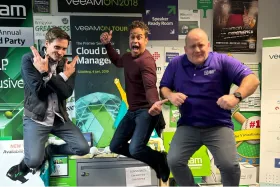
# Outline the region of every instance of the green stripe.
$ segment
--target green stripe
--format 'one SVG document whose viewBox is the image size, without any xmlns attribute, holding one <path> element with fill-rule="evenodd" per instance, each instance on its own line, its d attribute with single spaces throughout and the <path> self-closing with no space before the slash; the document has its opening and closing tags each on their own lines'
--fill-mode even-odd
<svg viewBox="0 0 280 187">
<path fill-rule="evenodd" d="M 280 38 L 278 39 L 271 39 L 263 40 L 263 47 L 273 47 L 280 46 Z"/>
<path fill-rule="evenodd" d="M 0 136 L 0 141 L 5 140 L 12 140 L 12 136 L 2 136 L 1 138 Z"/>
</svg>

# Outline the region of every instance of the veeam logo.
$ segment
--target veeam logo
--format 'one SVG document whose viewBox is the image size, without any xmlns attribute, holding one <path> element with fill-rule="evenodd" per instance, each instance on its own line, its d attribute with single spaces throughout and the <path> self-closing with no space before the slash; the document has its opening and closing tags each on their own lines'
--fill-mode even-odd
<svg viewBox="0 0 280 187">
<path fill-rule="evenodd" d="M 0 19 L 26 19 L 26 7 L 23 5 L 6 5 L 0 4 Z"/>
<path fill-rule="evenodd" d="M 73 5 L 80 6 L 78 5 L 86 6 L 90 5 L 95 6 L 138 6 L 138 1 L 140 0 L 66 0 L 67 4 L 69 5 Z"/>
<path fill-rule="evenodd" d="M 87 26 L 75 26 L 75 29 L 79 31 L 111 31 L 109 30 L 116 31 L 124 32 L 128 31 L 128 27 L 126 26 L 89 26 L 85 25 Z"/>
<path fill-rule="evenodd" d="M 203 163 L 203 162 L 202 158 L 190 158 L 190 160 L 188 162 L 188 166 L 191 167 L 202 167 Z"/>
<path fill-rule="evenodd" d="M 272 54 L 274 55 L 269 55 L 269 58 L 272 59 L 280 59 L 280 54 Z"/>
</svg>

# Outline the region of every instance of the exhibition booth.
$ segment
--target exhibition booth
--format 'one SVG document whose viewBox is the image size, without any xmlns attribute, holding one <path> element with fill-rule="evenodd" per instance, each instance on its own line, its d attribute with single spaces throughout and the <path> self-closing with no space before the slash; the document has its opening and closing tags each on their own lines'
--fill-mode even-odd
<svg viewBox="0 0 280 187">
<path fill-rule="evenodd" d="M 113 153 L 109 147 L 112 138 L 118 126 L 129 108 L 127 101 L 124 72 L 122 68 L 116 68 L 109 58 L 105 47 L 100 41 L 100 35 L 104 32 L 113 31 L 112 45 L 120 55 L 130 52 L 129 43 L 129 25 L 135 20 L 143 20 L 149 28 L 147 49 L 153 57 L 156 64 L 157 84 L 158 89 L 166 68 L 173 58 L 185 54 L 185 35 L 194 28 L 201 28 L 208 34 L 211 51 L 225 54 L 240 61 L 254 72 L 260 81 L 260 85 L 253 94 L 243 100 L 231 110 L 231 118 L 236 142 L 237 156 L 241 169 L 240 186 L 280 186 L 280 126 L 277 119 L 280 113 L 280 84 L 277 80 L 277 75 L 280 68 L 280 39 L 279 26 L 269 23 L 278 21 L 263 12 L 270 12 L 274 15 L 278 15 L 277 8 L 280 8 L 279 0 L 270 0 L 275 3 L 257 0 L 119 0 L 1 0 L 0 7 L 0 149 L 0 186 L 178 186 L 171 171 L 168 181 L 165 183 L 158 179 L 155 171 L 148 165 L 140 161 Z M 59 27 L 72 37 L 65 56 L 71 62 L 76 55 L 80 56 L 76 65 L 76 83 L 72 96 L 67 99 L 67 112 L 71 120 L 82 132 L 90 147 L 89 153 L 83 156 L 73 155 L 55 155 L 45 163 L 43 167 L 34 174 L 30 173 L 24 177 L 13 180 L 6 176 L 10 167 L 19 163 L 24 157 L 23 125 L 24 109 L 24 82 L 21 75 L 22 55 L 31 52 L 30 46 L 35 46 L 39 52 L 45 45 L 45 34 L 51 27 Z M 201 186 L 222 186 L 221 174 L 215 163 L 213 156 L 206 146 L 202 146 L 192 156 L 187 163 L 194 177 L 195 183 Z M 177 127 L 177 123 L 181 116 L 179 107 L 174 106 L 170 101 L 162 105 L 162 126 L 154 129 L 147 145 L 153 150 L 169 152 L 171 142 Z M 47 144 L 61 145 L 66 142 L 50 134 Z M 234 93 L 239 87 L 232 84 L 229 94 Z"/>
</svg>

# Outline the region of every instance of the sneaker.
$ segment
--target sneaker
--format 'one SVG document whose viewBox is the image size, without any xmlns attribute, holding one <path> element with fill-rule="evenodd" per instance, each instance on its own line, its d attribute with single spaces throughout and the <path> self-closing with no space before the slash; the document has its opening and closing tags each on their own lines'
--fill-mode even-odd
<svg viewBox="0 0 280 187">
<path fill-rule="evenodd" d="M 20 169 L 20 164 L 17 165 L 15 165 L 10 168 L 6 174 L 6 176 L 10 178 L 11 180 L 16 181 L 18 180 L 19 181 L 23 183 L 24 183 L 29 180 L 24 177 L 29 173 L 29 170 L 25 172 L 22 172 Z"/>
<path fill-rule="evenodd" d="M 160 172 L 159 174 L 159 169 L 154 169 L 156 173 L 157 178 L 160 179 L 161 179 Z"/>
<path fill-rule="evenodd" d="M 161 153 L 163 154 L 163 160 L 164 158 L 163 164 L 162 162 L 159 166 L 159 173 L 160 177 L 164 183 L 168 181 L 170 174 L 170 170 L 168 166 L 167 159 L 167 153 L 165 152 Z"/>
</svg>

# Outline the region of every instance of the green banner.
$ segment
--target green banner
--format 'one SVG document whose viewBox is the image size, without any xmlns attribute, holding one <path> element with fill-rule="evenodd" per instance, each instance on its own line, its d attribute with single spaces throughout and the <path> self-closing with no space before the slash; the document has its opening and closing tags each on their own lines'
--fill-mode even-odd
<svg viewBox="0 0 280 187">
<path fill-rule="evenodd" d="M 5 140 L 10 139 L 15 140 L 19 140 L 23 139 L 22 129 L 23 103 L 24 96 L 23 83 L 21 76 L 21 59 L 24 54 L 30 51 L 29 47 L 34 44 L 33 33 L 32 8 L 31 1 L 13 0 L 1 0 L 0 29 L 0 140 Z"/>
<path fill-rule="evenodd" d="M 210 175 L 210 160 L 208 155 L 206 146 L 202 146 L 199 150 L 197 150 L 189 160 L 188 162 L 188 166 L 189 166 L 192 172 L 193 176 L 206 176 Z M 165 150 L 167 153 L 169 150 L 170 144 L 174 135 L 175 132 L 163 132 L 163 138 Z M 173 176 L 171 172 L 171 177 Z"/>
</svg>

